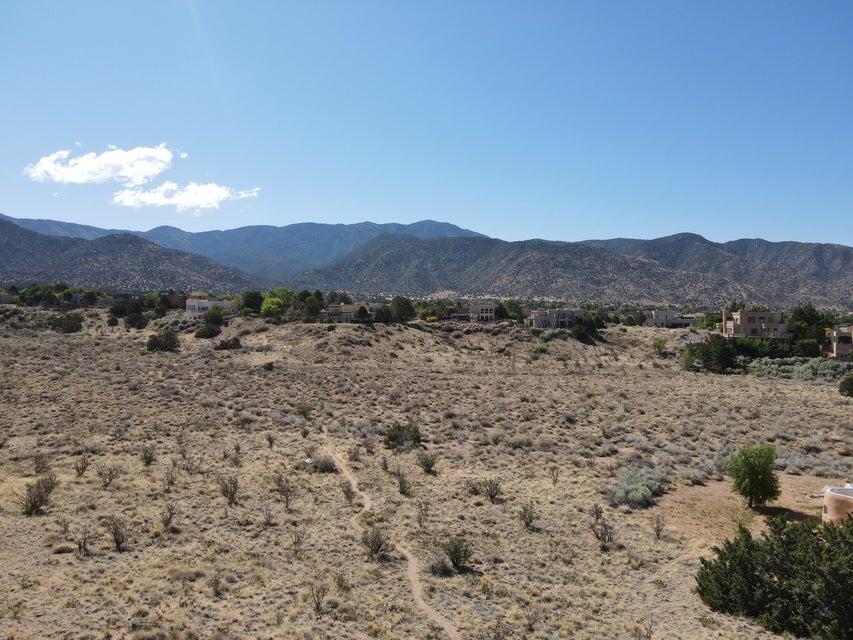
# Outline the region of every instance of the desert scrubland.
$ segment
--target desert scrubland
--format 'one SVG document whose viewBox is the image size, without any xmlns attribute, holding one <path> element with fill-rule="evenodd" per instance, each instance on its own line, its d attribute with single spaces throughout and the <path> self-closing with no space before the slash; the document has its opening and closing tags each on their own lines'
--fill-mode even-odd
<svg viewBox="0 0 853 640">
<path fill-rule="evenodd" d="M 683 372 L 671 356 L 656 354 L 649 345 L 662 336 L 672 352 L 687 332 L 636 327 L 606 329 L 595 346 L 557 335 L 546 341 L 519 327 L 448 325 L 269 325 L 257 319 L 236 319 L 219 338 L 240 337 L 241 349 L 213 350 L 214 343 L 184 334 L 177 353 L 147 353 L 147 333 L 106 326 L 106 316 L 92 311 L 81 333 L 62 335 L 21 320 L 0 325 L 0 632 L 4 638 L 570 638 L 768 638 L 774 636 L 751 621 L 712 613 L 693 592 L 698 561 L 743 523 L 756 532 L 770 513 L 817 518 L 822 485 L 850 479 L 853 406 L 832 383 Z M 769 441 L 778 447 L 782 498 L 761 511 L 748 510 L 719 470 L 732 445 Z M 613 506 L 612 489 L 627 468 L 644 468 L 660 479 L 660 494 L 649 507 Z M 18 499 L 37 478 L 52 476 L 58 481 L 42 514 L 23 516 Z M 384 436 L 393 425 L 421 432 L 421 446 L 390 448 Z M 458 552 L 459 568 L 453 567 L 443 547 Z"/>
</svg>

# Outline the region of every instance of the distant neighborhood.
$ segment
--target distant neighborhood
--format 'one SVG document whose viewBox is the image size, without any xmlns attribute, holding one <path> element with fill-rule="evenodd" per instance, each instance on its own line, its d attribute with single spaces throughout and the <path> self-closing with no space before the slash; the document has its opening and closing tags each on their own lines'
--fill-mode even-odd
<svg viewBox="0 0 853 640">
<path fill-rule="evenodd" d="M 314 322 L 335 324 L 408 322 L 417 318 L 424 322 L 451 322 L 485 324 L 508 321 L 528 327 L 533 331 L 564 330 L 584 340 L 606 325 L 643 326 L 668 329 L 701 330 L 721 336 L 747 349 L 776 357 L 791 355 L 810 357 L 824 356 L 842 361 L 853 360 L 853 313 L 823 312 L 808 305 L 784 311 L 734 304 L 718 312 L 711 310 L 686 310 L 673 308 L 563 307 L 537 302 L 486 299 L 474 300 L 433 299 L 413 300 L 398 295 L 390 299 L 353 300 L 348 293 L 311 291 L 296 292 L 283 286 L 266 291 L 250 290 L 240 295 L 214 296 L 202 291 L 184 293 L 171 290 L 141 294 L 110 294 L 85 288 L 46 284 L 0 290 L 0 304 L 69 309 L 91 307 L 109 309 L 111 321 L 123 318 L 130 328 L 142 328 L 151 320 L 182 309 L 185 321 L 208 326 L 211 314 L 223 321 L 234 315 L 257 315 L 271 322 Z"/>
</svg>

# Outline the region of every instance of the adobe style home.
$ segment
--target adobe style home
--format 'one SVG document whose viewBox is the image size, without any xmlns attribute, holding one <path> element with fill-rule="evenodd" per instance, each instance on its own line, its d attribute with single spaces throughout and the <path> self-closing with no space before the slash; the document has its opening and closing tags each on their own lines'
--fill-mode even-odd
<svg viewBox="0 0 853 640">
<path fill-rule="evenodd" d="M 549 329 L 563 329 L 570 328 L 575 322 L 586 319 L 586 310 L 579 309 L 557 308 L 559 309 L 535 310 L 531 311 L 528 318 L 528 322 L 532 328 Z"/>
<path fill-rule="evenodd" d="M 791 336 L 785 322 L 785 316 L 784 312 L 760 311 L 748 311 L 744 310 L 733 312 L 723 309 L 721 322 L 716 324 L 717 330 L 727 338 L 750 337 L 788 340 Z"/>
<path fill-rule="evenodd" d="M 353 323 L 358 321 L 359 308 L 364 308 L 367 313 L 367 320 L 371 321 L 375 320 L 377 311 L 383 307 L 383 303 L 372 303 L 362 302 L 351 304 L 329 304 L 327 309 L 321 312 L 321 317 L 332 323 Z"/>
<path fill-rule="evenodd" d="M 843 360 L 853 360 L 853 324 L 846 324 L 842 325 L 837 325 L 833 327 L 830 333 L 830 345 L 829 356 L 835 358 Z"/>
<path fill-rule="evenodd" d="M 853 484 L 848 483 L 843 487 L 839 487 L 825 486 L 823 492 L 823 502 L 822 521 L 826 523 L 831 523 L 836 525 L 840 525 L 842 521 L 853 516 Z"/>
<path fill-rule="evenodd" d="M 647 313 L 645 322 L 646 326 L 668 328 L 686 328 L 697 325 L 704 318 L 704 314 L 700 313 L 694 314 L 683 314 L 675 310 L 669 309 L 656 309 Z"/>
<path fill-rule="evenodd" d="M 496 303 L 492 302 L 486 302 L 484 303 L 471 303 L 469 306 L 469 320 L 472 322 L 494 322 L 496 318 Z"/>
<path fill-rule="evenodd" d="M 212 300 L 205 298 L 191 298 L 186 299 L 186 310 L 185 315 L 189 318 L 196 318 L 202 316 L 214 307 L 219 307 L 225 311 L 231 310 L 232 304 L 230 301 L 216 300 Z"/>
</svg>

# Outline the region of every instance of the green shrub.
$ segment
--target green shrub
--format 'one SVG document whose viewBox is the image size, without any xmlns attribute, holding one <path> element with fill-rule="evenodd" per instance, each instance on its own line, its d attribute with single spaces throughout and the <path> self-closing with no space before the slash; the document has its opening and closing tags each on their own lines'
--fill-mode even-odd
<svg viewBox="0 0 853 640">
<path fill-rule="evenodd" d="M 236 336 L 231 338 L 223 340 L 218 343 L 214 346 L 214 350 L 234 350 L 242 348 L 241 340 Z"/>
<path fill-rule="evenodd" d="M 666 479 L 666 473 L 661 470 L 645 467 L 635 466 L 624 471 L 617 480 L 616 484 L 608 489 L 608 497 L 611 505 L 627 505 L 633 508 L 641 508 L 654 505 L 656 497 L 663 495 Z"/>
<path fill-rule="evenodd" d="M 405 449 L 415 447 L 420 445 L 422 438 L 419 428 L 413 424 L 405 425 L 395 424 L 387 429 L 385 436 L 385 443 L 388 448 L 395 449 Z"/>
<path fill-rule="evenodd" d="M 656 354 L 660 355 L 665 351 L 666 347 L 666 343 L 664 339 L 660 337 L 653 339 L 651 345 L 652 349 Z"/>
<path fill-rule="evenodd" d="M 821 347 L 816 339 L 808 338 L 810 339 L 802 339 L 795 342 L 794 347 L 795 355 L 800 357 L 817 358 L 821 356 Z"/>
<path fill-rule="evenodd" d="M 140 330 L 145 328 L 148 324 L 148 320 L 143 314 L 139 313 L 129 313 L 125 318 L 125 327 Z"/>
<path fill-rule="evenodd" d="M 206 312 L 204 316 L 206 325 L 222 326 L 225 321 L 225 317 L 223 309 L 218 306 L 214 306 Z"/>
<path fill-rule="evenodd" d="M 179 343 L 177 333 L 170 329 L 166 328 L 148 338 L 147 347 L 148 351 L 155 351 L 172 352 L 177 350 Z"/>
<path fill-rule="evenodd" d="M 684 349 L 691 354 L 694 363 L 699 365 L 707 371 L 715 373 L 725 373 L 736 365 L 736 355 L 735 348 L 727 339 L 720 335 L 713 334 L 706 341 L 689 345 Z"/>
<path fill-rule="evenodd" d="M 716 557 L 701 560 L 701 566 L 696 576 L 698 596 L 712 609 L 719 612 L 752 617 L 774 633 L 790 633 L 798 637 L 812 637 L 827 640 L 850 640 L 853 627 L 853 609 L 850 605 L 850 594 L 853 590 L 853 518 L 848 518 L 839 526 L 811 521 L 793 522 L 778 517 L 768 520 L 768 531 L 756 540 L 742 525 L 736 537 L 713 549 Z"/>
<path fill-rule="evenodd" d="M 217 326 L 209 324 L 205 324 L 195 331 L 195 338 L 205 339 L 209 339 L 213 338 L 217 336 L 221 333 L 221 329 Z"/>
<path fill-rule="evenodd" d="M 457 536 L 453 536 L 441 544 L 440 547 L 450 561 L 453 566 L 457 571 L 463 568 L 470 559 L 473 554 L 473 550 L 464 538 Z"/>
<path fill-rule="evenodd" d="M 776 456 L 774 446 L 767 444 L 761 445 L 749 445 L 738 448 L 729 460 L 726 471 L 733 479 L 733 490 L 739 494 L 747 498 L 749 508 L 778 498 L 779 492 L 778 480 L 773 470 Z"/>
<path fill-rule="evenodd" d="M 853 374 L 849 374 L 842 379 L 839 385 L 839 392 L 844 396 L 849 397 L 853 397 Z"/>
<path fill-rule="evenodd" d="M 75 333 L 81 331 L 83 324 L 83 318 L 78 314 L 65 314 L 51 319 L 50 324 L 53 330 L 63 333 Z"/>
</svg>

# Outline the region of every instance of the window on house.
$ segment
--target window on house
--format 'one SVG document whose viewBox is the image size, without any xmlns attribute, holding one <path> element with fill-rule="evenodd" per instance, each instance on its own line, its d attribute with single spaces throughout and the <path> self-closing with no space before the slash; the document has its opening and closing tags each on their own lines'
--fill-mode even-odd
<svg viewBox="0 0 853 640">
<path fill-rule="evenodd" d="M 758 334 L 758 330 L 756 328 L 752 328 L 751 331 L 751 335 L 753 335 L 753 336 Z"/>
</svg>

